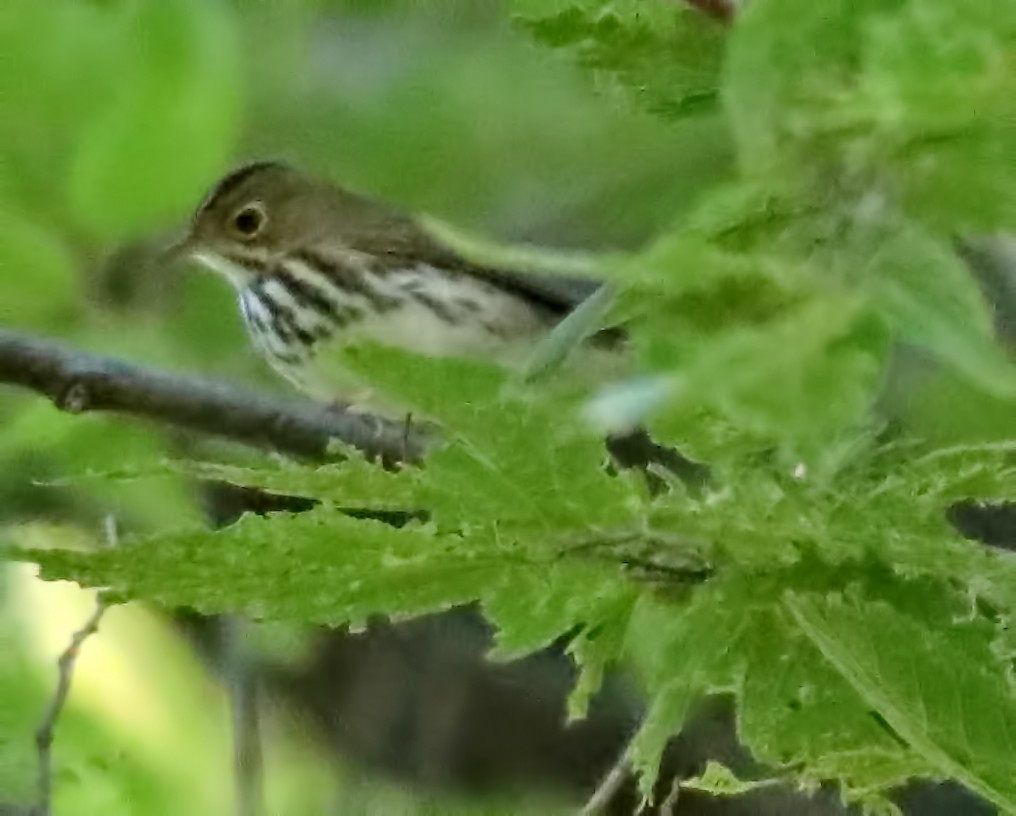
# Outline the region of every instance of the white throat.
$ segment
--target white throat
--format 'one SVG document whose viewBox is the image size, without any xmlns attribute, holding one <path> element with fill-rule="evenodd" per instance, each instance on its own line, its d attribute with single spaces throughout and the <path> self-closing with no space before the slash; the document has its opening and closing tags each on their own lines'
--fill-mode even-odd
<svg viewBox="0 0 1016 816">
<path fill-rule="evenodd" d="M 252 273 L 247 269 L 223 256 L 210 252 L 203 251 L 194 253 L 191 257 L 202 265 L 226 278 L 239 292 L 245 289 L 250 283 L 253 277 Z"/>
</svg>

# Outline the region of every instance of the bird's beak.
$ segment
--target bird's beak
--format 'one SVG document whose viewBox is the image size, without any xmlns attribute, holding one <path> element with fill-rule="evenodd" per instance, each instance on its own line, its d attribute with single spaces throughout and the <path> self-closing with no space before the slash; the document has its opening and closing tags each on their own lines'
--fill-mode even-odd
<svg viewBox="0 0 1016 816">
<path fill-rule="evenodd" d="M 190 257 L 197 248 L 197 244 L 192 233 L 189 231 L 161 250 L 158 257 L 161 262 L 167 265 L 175 264 L 185 260 Z"/>
</svg>

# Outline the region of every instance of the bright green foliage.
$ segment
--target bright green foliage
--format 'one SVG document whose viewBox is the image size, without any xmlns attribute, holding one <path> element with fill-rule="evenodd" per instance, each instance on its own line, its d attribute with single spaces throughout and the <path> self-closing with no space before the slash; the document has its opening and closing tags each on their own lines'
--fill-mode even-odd
<svg viewBox="0 0 1016 816">
<path fill-rule="evenodd" d="M 772 783 L 768 779 L 755 782 L 740 780 L 722 765 L 712 761 L 708 761 L 705 770 L 699 775 L 691 779 L 683 780 L 681 784 L 681 790 L 687 789 L 703 791 L 716 795 L 738 795 Z"/>
<path fill-rule="evenodd" d="M 569 635 L 569 650 L 584 669 L 572 699 L 571 715 L 581 716 L 607 665 L 623 657 L 634 667 L 653 703 L 631 754 L 648 792 L 664 745 L 698 694 L 719 690 L 739 695 L 742 737 L 759 758 L 804 780 L 837 779 L 850 799 L 878 803 L 878 793 L 915 775 L 951 775 L 1003 805 L 1009 795 L 993 768 L 995 744 L 1005 732 L 969 733 L 965 753 L 954 755 L 951 732 L 975 724 L 950 707 L 958 697 L 978 693 L 997 711 L 1012 705 L 1005 664 L 992 647 L 1000 632 L 964 598 L 971 591 L 1001 610 L 1016 604 L 1016 560 L 979 549 L 945 529 L 940 508 L 952 497 L 995 494 L 1012 480 L 997 464 L 1004 451 L 986 448 L 917 456 L 861 454 L 825 485 L 756 467 L 752 479 L 699 499 L 677 492 L 646 505 L 633 490 L 616 510 L 613 530 L 576 521 L 583 507 L 592 520 L 602 511 L 595 492 L 570 494 L 553 471 L 571 460 L 544 460 L 545 472 L 523 471 L 543 498 L 571 499 L 560 512 L 517 510 L 518 492 L 499 499 L 484 493 L 486 504 L 455 503 L 443 490 L 461 491 L 453 465 L 365 477 L 380 492 L 387 481 L 402 502 L 439 509 L 440 525 L 411 523 L 399 529 L 325 508 L 292 517 L 248 518 L 219 534 L 198 530 L 162 535 L 101 553 L 33 552 L 48 578 L 71 577 L 125 594 L 208 611 L 241 610 L 258 617 L 356 624 L 372 614 L 415 615 L 477 600 L 498 628 L 495 656 L 512 658 Z M 881 688 L 890 664 L 844 670 L 850 632 L 819 630 L 803 603 L 841 604 L 845 593 L 857 614 L 897 614 L 910 630 L 903 635 L 886 622 L 859 627 L 871 649 L 896 656 L 902 642 L 931 644 L 932 654 L 958 649 L 970 671 L 956 673 L 947 697 L 940 687 L 941 666 L 921 670 L 924 720 L 895 709 L 911 692 Z M 348 501 L 341 468 L 355 472 L 369 466 L 356 459 L 301 478 L 299 471 L 211 468 L 205 474 L 283 489 L 310 487 L 316 496 Z M 515 483 L 512 459 L 494 443 L 474 453 L 487 465 L 504 462 L 489 490 Z M 500 507 L 504 523 L 483 524 L 482 509 Z M 476 407 L 448 407 L 468 428 Z M 869 715 L 875 709 L 903 740 L 894 736 Z M 958 579 L 955 589 L 937 579 L 944 574 Z M 438 377 L 445 366 L 425 366 Z"/>
<path fill-rule="evenodd" d="M 991 226 L 1012 226 L 1016 216 L 1012 192 L 1016 161 L 1011 150 L 1015 101 L 1012 44 L 1016 35 L 1016 10 L 1005 0 L 991 0 L 971 6 L 950 0 L 838 0 L 821 4 L 800 0 L 764 0 L 750 3 L 732 34 L 724 94 L 745 167 L 751 172 L 780 176 L 827 190 L 834 184 L 855 195 L 898 197 L 905 208 L 944 229 L 960 231 Z"/>
<path fill-rule="evenodd" d="M 648 110 L 670 119 L 711 109 L 716 105 L 722 51 L 722 26 L 689 8 L 661 0 L 625 0 L 621 2 L 594 0 L 549 3 L 529 0 L 515 0 L 512 6 L 521 24 L 541 45 L 573 51 L 579 63 L 603 78 L 620 84 Z"/>
<path fill-rule="evenodd" d="M 903 339 L 922 346 L 954 365 L 986 390 L 1011 396 L 1016 388 L 1016 371 L 994 340 L 987 306 L 971 276 L 948 245 L 911 224 L 897 223 L 889 230 L 880 224 L 881 240 L 867 260 L 864 272 L 870 283 L 875 305 Z"/>
<path fill-rule="evenodd" d="M 972 5 L 954 0 L 750 0 L 730 29 L 673 2 L 556 1 L 514 3 L 521 27 L 540 43 L 572 51 L 578 62 L 667 121 L 688 152 L 682 162 L 654 165 L 654 175 L 690 201 L 684 169 L 715 159 L 715 146 L 690 140 L 684 115 L 722 98 L 725 135 L 737 145 L 741 173 L 719 184 L 693 179 L 695 202 L 640 250 L 599 256 L 501 252 L 463 242 L 465 251 L 557 272 L 596 271 L 612 286 L 539 349 L 528 379 L 473 362 L 425 360 L 372 347 L 348 349 L 343 363 L 412 413 L 438 440 L 420 467 L 386 471 L 348 450 L 343 461 L 317 468 L 289 463 L 183 463 L 184 473 L 319 499 L 308 514 L 245 518 L 225 530 L 156 531 L 102 552 L 20 551 L 51 579 L 68 578 L 124 596 L 269 619 L 357 625 L 373 613 L 407 617 L 477 602 L 496 629 L 493 657 L 509 660 L 558 641 L 581 668 L 567 714 L 582 717 L 609 667 L 627 666 L 646 695 L 646 715 L 628 754 L 648 797 L 665 747 L 702 694 L 729 693 L 737 704 L 739 737 L 766 768 L 763 780 L 740 780 L 713 767 L 691 785 L 729 795 L 774 780 L 809 786 L 828 780 L 870 811 L 888 812 L 892 791 L 912 778 L 953 778 L 1007 813 L 1016 813 L 1013 767 L 1016 697 L 1011 677 L 1016 611 L 1016 556 L 964 539 L 946 522 L 954 502 L 1016 499 L 1011 422 L 986 425 L 979 404 L 1011 417 L 1015 370 L 996 340 L 989 303 L 955 250 L 955 238 L 974 227 L 1013 227 L 1016 200 L 1012 145 L 1016 12 L 1001 0 Z M 710 479 L 691 488 L 664 474 L 667 489 L 651 494 L 639 473 L 612 473 L 591 417 L 609 431 L 644 422 L 658 438 L 709 465 Z M 916 432 L 906 383 L 920 380 L 922 401 L 935 402 L 956 381 L 982 399 L 929 442 Z M 625 322 L 630 340 L 612 374 L 590 377 L 579 341 L 601 318 Z M 34 236 L 30 218 L 11 227 L 13 254 L 28 246 L 49 275 L 60 276 L 60 254 Z M 114 209 L 88 225 L 101 235 L 137 225 Z M 899 370 L 901 344 L 922 354 L 928 369 Z M 71 180 L 102 176 L 101 150 Z M 183 3 L 147 14 L 182 15 Z"/>
<path fill-rule="evenodd" d="M 785 601 L 799 627 L 834 668 L 849 682 L 868 706 L 879 712 L 889 725 L 937 774 L 959 780 L 1007 813 L 1016 810 L 1016 783 L 1010 766 L 1016 731 L 1016 702 L 1005 672 L 995 669 L 983 638 L 977 638 L 976 626 L 959 624 L 938 633 L 929 633 L 924 626 L 882 603 L 861 604 L 791 595 Z M 906 651 L 891 646 L 895 644 L 908 643 Z"/>
<path fill-rule="evenodd" d="M 273 494 L 294 495 L 324 500 L 339 506 L 376 510 L 398 510 L 415 507 L 415 473 L 408 470 L 389 472 L 371 462 L 356 450 L 347 450 L 347 457 L 341 464 L 327 465 L 314 469 L 299 466 L 284 460 L 256 468 L 208 462 L 173 462 L 168 468 L 204 480 L 213 480 L 257 488 Z"/>
</svg>

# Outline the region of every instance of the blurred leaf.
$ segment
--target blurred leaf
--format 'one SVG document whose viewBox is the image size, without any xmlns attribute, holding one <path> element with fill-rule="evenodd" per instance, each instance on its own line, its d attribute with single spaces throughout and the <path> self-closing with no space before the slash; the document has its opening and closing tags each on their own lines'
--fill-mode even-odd
<svg viewBox="0 0 1016 816">
<path fill-rule="evenodd" d="M 925 348 L 956 367 L 958 371 L 989 392 L 1006 396 L 1016 395 L 1016 367 L 1008 359 L 995 339 L 987 305 L 971 273 L 948 248 L 913 225 L 902 225 L 880 239 L 868 259 L 864 270 L 873 293 L 872 300 L 901 338 Z"/>
<path fill-rule="evenodd" d="M 732 36 L 725 97 L 743 160 L 750 172 L 793 185 L 802 183 L 815 194 L 825 196 L 833 179 L 847 192 L 874 188 L 953 235 L 973 229 L 1016 224 L 1016 163 L 1011 150 L 1016 94 L 1009 56 L 1016 31 L 1016 13 L 1006 0 L 990 0 L 973 8 L 941 0 L 837 0 L 819 5 L 801 0 L 759 0 L 745 7 Z"/>
<path fill-rule="evenodd" d="M 123 50 L 117 35 L 119 10 L 103 4 L 55 0 L 41 3 L 36 0 L 11 0 L 0 7 L 0 51 L 4 56 L 4 69 L 0 74 L 0 199 L 5 207 L 16 203 L 52 217 L 63 212 L 61 186 L 66 169 L 67 145 L 105 103 L 115 88 Z"/>
<path fill-rule="evenodd" d="M 681 390 L 673 395 L 674 402 L 688 401 L 711 404 L 746 431 L 805 443 L 815 438 L 827 440 L 831 434 L 859 421 L 869 404 L 880 377 L 885 345 L 877 326 L 871 324 L 848 300 L 832 299 L 818 301 L 764 328 L 730 333 L 720 341 L 704 347 L 682 373 Z"/>
<path fill-rule="evenodd" d="M 741 10 L 730 38 L 723 95 L 738 144 L 740 157 L 749 172 L 772 178 L 785 173 L 787 181 L 811 172 L 810 162 L 825 158 L 821 115 L 840 98 L 860 59 L 865 18 L 874 12 L 890 13 L 907 0 L 832 0 L 821 5 L 801 0 L 756 0 Z"/>
<path fill-rule="evenodd" d="M 725 29 L 721 24 L 693 9 L 661 0 L 612 2 L 600 0 L 580 0 L 576 2 L 535 3 L 530 0 L 515 0 L 513 7 L 521 24 L 539 43 L 550 47 L 571 50 L 580 64 L 599 75 L 616 81 L 635 100 L 650 111 L 670 119 L 711 110 L 716 104 Z"/>
<path fill-rule="evenodd" d="M 1005 0 L 987 0 L 971 5 L 936 0 L 909 0 L 896 14 L 875 16 L 866 27 L 864 46 L 864 72 L 857 102 L 868 114 L 881 144 L 887 147 L 886 164 L 891 160 L 902 183 L 907 208 L 953 234 L 999 225 L 1016 227 L 1016 157 L 1011 149 L 1016 132 L 1016 80 L 1013 69 L 1012 44 L 1016 35 L 1016 7 Z"/>
<path fill-rule="evenodd" d="M 531 382 L 544 378 L 558 370 L 572 352 L 578 350 L 582 343 L 605 327 L 605 319 L 614 302 L 616 295 L 610 285 L 603 285 L 581 303 L 561 321 L 537 344 L 528 361 L 522 377 L 525 382 Z"/>
<path fill-rule="evenodd" d="M 81 294 L 72 260 L 56 235 L 14 213 L 0 210 L 0 278 L 4 281 L 0 295 L 0 321 L 6 326 L 50 327 L 66 320 L 76 308 Z"/>
<path fill-rule="evenodd" d="M 882 373 L 888 343 L 884 330 L 871 316 L 866 298 L 819 276 L 824 272 L 816 260 L 793 257 L 793 243 L 765 242 L 762 247 L 733 251 L 720 248 L 705 236 L 730 239 L 734 230 L 749 229 L 756 215 L 754 196 L 733 199 L 722 195 L 718 204 L 708 199 L 701 214 L 690 219 L 690 225 L 660 239 L 644 253 L 610 267 L 623 289 L 620 311 L 629 313 L 633 342 L 647 365 L 662 373 L 652 394 L 645 392 L 644 408 L 653 414 L 625 416 L 630 421 L 667 422 L 666 411 L 685 417 L 690 409 L 710 409 L 743 431 L 791 443 L 813 444 L 858 421 L 870 404 Z M 606 393 L 620 397 L 624 391 L 615 387 Z M 599 414 L 607 404 L 600 397 Z"/>
<path fill-rule="evenodd" d="M 240 98 L 238 52 L 229 17 L 218 1 L 198 3 L 187 0 L 138 0 L 121 22 L 131 68 L 120 75 L 115 93 L 97 110 L 94 119 L 81 135 L 67 181 L 70 204 L 79 221 L 105 239 L 122 238 L 186 212 L 194 205 L 195 191 L 206 188 L 210 179 L 220 172 L 232 142 L 238 118 Z"/>
</svg>

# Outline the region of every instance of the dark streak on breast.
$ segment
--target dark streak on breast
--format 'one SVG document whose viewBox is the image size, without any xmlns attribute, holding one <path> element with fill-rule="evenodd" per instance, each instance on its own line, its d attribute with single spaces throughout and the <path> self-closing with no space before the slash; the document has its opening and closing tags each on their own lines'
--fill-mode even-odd
<svg viewBox="0 0 1016 816">
<path fill-rule="evenodd" d="M 454 325 L 459 322 L 458 317 L 446 303 L 421 291 L 414 291 L 410 293 L 414 299 L 428 308 L 441 319 L 450 324 Z"/>
<path fill-rule="evenodd" d="M 362 270 L 352 265 L 344 263 L 333 258 L 328 258 L 316 251 L 304 249 L 294 253 L 294 257 L 312 269 L 320 270 L 337 287 L 349 293 L 359 295 L 368 301 L 375 312 L 384 313 L 402 305 L 402 301 L 380 291 L 370 284 L 368 275 Z"/>
</svg>

